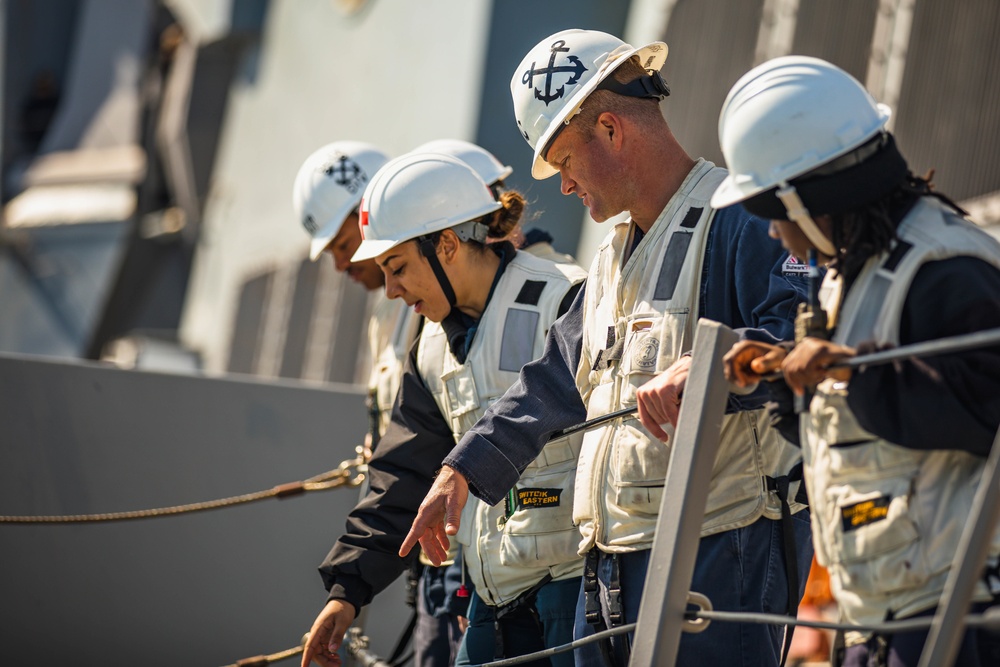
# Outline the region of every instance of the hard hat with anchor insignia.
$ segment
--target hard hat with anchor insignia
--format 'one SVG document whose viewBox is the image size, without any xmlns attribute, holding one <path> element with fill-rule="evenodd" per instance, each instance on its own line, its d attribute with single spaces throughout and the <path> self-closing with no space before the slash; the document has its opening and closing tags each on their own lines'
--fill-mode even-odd
<svg viewBox="0 0 1000 667">
<path fill-rule="evenodd" d="M 547 147 L 561 124 L 566 123 L 578 112 L 585 99 L 620 65 L 637 54 L 642 68 L 652 73 L 659 84 L 647 87 L 646 94 L 630 92 L 624 94 L 662 98 L 669 93 L 658 74 L 666 60 L 668 49 L 664 42 L 654 42 L 638 49 L 609 34 L 598 31 L 573 29 L 556 33 L 538 43 L 524 58 L 511 79 L 511 93 L 519 131 L 534 150 L 532 174 L 536 179 L 548 178 L 557 172 L 543 160 Z"/>
<path fill-rule="evenodd" d="M 338 141 L 319 148 L 306 159 L 300 168 L 293 186 L 293 206 L 297 218 L 311 237 L 310 258 L 315 261 L 337 234 L 347 217 L 358 208 L 365 189 L 374 175 L 389 159 L 387 155 L 373 145 L 356 141 Z"/>
</svg>

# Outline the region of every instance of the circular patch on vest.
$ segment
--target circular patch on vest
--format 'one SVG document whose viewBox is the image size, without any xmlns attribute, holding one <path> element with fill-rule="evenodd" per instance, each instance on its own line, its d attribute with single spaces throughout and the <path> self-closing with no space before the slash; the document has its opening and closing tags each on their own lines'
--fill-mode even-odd
<svg viewBox="0 0 1000 667">
<path fill-rule="evenodd" d="M 643 370 L 651 371 L 655 369 L 658 357 L 659 339 L 650 336 L 643 340 L 634 352 L 632 357 L 633 365 Z"/>
</svg>

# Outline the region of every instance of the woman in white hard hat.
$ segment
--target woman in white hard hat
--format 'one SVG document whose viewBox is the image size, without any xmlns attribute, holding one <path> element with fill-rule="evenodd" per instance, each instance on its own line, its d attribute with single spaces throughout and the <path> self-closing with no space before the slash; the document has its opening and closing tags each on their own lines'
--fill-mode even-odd
<svg viewBox="0 0 1000 667">
<path fill-rule="evenodd" d="M 510 243 L 486 243 L 489 237 L 503 238 L 520 219 L 525 201 L 518 192 L 505 190 L 497 201 L 485 183 L 467 164 L 443 154 L 408 154 L 389 163 L 378 172 L 365 193 L 360 213 L 363 241 L 353 261 L 374 258 L 386 276 L 386 295 L 403 300 L 427 320 L 407 363 L 389 429 L 372 461 L 372 489 L 378 496 L 351 514 L 352 534 L 341 539 L 331 554 L 367 549 L 396 554 L 440 463 L 457 439 L 516 378 L 520 367 L 540 355 L 549 325 L 568 308 L 586 273 L 577 266 L 546 261 L 517 251 Z M 499 507 L 470 502 L 460 535 L 468 577 L 476 585 L 469 612 L 470 622 L 456 665 L 487 662 L 497 657 L 511 657 L 572 641 L 573 606 L 578 594 L 583 563 L 577 553 L 578 534 L 571 518 L 573 484 L 579 437 L 569 437 L 552 441 Z M 334 557 L 325 575 L 331 578 L 331 601 L 317 619 L 303 659 L 331 665 L 330 644 L 337 646 L 358 609 L 349 589 L 367 574 L 338 567 Z M 377 590 L 369 584 L 360 599 L 364 605 Z M 428 554 L 440 563 L 448 554 Z"/>
<path fill-rule="evenodd" d="M 456 654 L 463 633 L 454 630 L 465 622 L 469 599 L 456 596 L 456 592 L 462 584 L 463 565 L 453 545 L 448 557 L 440 567 L 435 567 L 424 553 L 420 554 L 420 574 L 416 592 L 417 630 L 414 635 L 415 654 L 435 652 L 439 655 L 444 651 L 440 646 L 445 637 L 453 637 L 452 655 Z M 461 139 L 437 139 L 423 144 L 412 150 L 411 154 L 434 153 L 452 156 L 468 165 L 486 183 L 495 199 L 500 200 L 506 188 L 505 181 L 514 171 L 511 167 L 502 163 L 496 156 L 479 145 Z M 493 243 L 508 241 L 521 251 L 559 263 L 576 263 L 573 257 L 556 251 L 551 244 L 552 237 L 540 229 L 532 229 L 527 234 L 522 231 L 523 220 L 519 220 L 502 238 L 488 237 L 486 242 Z M 471 589 L 473 584 L 469 580 L 467 588 Z M 431 645 L 417 647 L 418 643 Z"/>
<path fill-rule="evenodd" d="M 439 153 L 455 157 L 469 165 L 488 185 L 495 198 L 499 199 L 505 188 L 505 180 L 513 173 L 513 169 L 499 161 L 492 153 L 477 145 L 467 141 L 455 139 L 438 139 L 423 144 L 414 149 L 411 153 Z M 523 221 L 511 230 L 503 240 L 508 240 L 519 249 L 539 257 L 562 263 L 576 263 L 575 257 L 559 252 L 552 245 L 553 237 L 541 228 L 523 230 Z"/>
<path fill-rule="evenodd" d="M 801 415 L 792 415 L 790 394 L 783 383 L 772 383 L 786 437 L 802 444 L 817 560 L 829 570 L 832 591 L 844 620 L 861 626 L 847 635 L 842 665 L 917 666 L 928 632 L 924 630 L 880 635 L 865 628 L 887 620 L 932 615 L 938 604 L 1000 419 L 1000 349 L 993 347 L 849 370 L 831 366 L 869 348 L 904 345 L 1000 327 L 1000 244 L 963 218 L 963 210 L 912 174 L 885 126 L 889 115 L 851 75 L 823 60 L 786 56 L 769 62 L 747 73 L 731 90 L 720 117 L 720 140 L 731 174 L 713 196 L 713 207 L 741 202 L 750 212 L 771 220 L 771 233 L 799 258 L 811 253 L 829 268 L 816 300 L 828 318 L 826 329 L 813 332 L 790 349 L 743 340 L 725 358 L 727 375 L 743 387 L 780 368 L 788 387 L 799 396 L 815 391 Z M 1000 665 L 1000 635 L 981 629 L 966 630 L 955 665 Z M 983 580 L 974 588 L 973 611 L 997 601 L 1000 533 L 995 534 Z"/>
</svg>

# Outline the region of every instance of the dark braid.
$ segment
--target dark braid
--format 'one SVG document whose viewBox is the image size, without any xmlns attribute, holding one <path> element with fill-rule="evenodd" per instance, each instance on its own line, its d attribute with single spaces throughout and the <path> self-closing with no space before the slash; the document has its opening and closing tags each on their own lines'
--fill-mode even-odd
<svg viewBox="0 0 1000 667">
<path fill-rule="evenodd" d="M 885 199 L 873 203 L 863 208 L 833 217 L 832 241 L 837 251 L 836 266 L 847 284 L 852 283 L 870 257 L 888 251 L 896 237 L 896 224 L 889 215 Z"/>
<path fill-rule="evenodd" d="M 950 203 L 949 199 L 932 192 L 929 181 L 910 174 L 906 180 L 886 196 L 860 209 L 832 216 L 832 241 L 837 251 L 835 266 L 843 276 L 846 284 L 852 284 L 870 257 L 890 251 L 897 237 L 896 230 L 905 215 L 922 196 L 935 195 Z"/>
</svg>

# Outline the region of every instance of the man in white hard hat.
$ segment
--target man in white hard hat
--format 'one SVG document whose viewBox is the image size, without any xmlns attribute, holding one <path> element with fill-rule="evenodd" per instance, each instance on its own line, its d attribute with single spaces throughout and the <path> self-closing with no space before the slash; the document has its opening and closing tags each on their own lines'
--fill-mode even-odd
<svg viewBox="0 0 1000 667">
<path fill-rule="evenodd" d="M 598 223 L 627 210 L 631 218 L 610 230 L 592 265 L 584 294 L 551 330 L 545 357 L 523 369 L 518 382 L 453 449 L 424 502 L 401 553 L 418 542 L 433 560 L 459 527 L 459 511 L 470 491 L 487 502 L 497 503 L 551 433 L 589 418 L 637 405 L 639 418 L 623 418 L 586 434 L 579 462 L 574 510 L 588 564 L 577 610 L 576 636 L 636 621 L 670 452 L 669 434 L 677 418 L 697 318 L 708 317 L 740 330 L 745 337 L 775 342 L 793 337 L 792 319 L 805 287 L 788 255 L 768 242 L 767 223 L 735 207 L 715 211 L 708 200 L 727 173 L 708 162 L 691 158 L 673 137 L 658 104 L 669 92 L 659 73 L 668 50 L 660 41 L 637 49 L 606 33 L 570 29 L 548 37 L 531 50 L 513 74 L 511 88 L 518 128 L 535 153 L 532 173 L 537 179 L 560 174 L 563 194 L 577 194 Z M 707 594 L 716 609 L 736 611 L 795 611 L 812 558 L 808 514 L 801 503 L 801 462 L 798 452 L 768 427 L 758 396 L 731 397 L 709 495 L 691 589 Z M 781 629 L 749 624 L 713 624 L 704 633 L 683 635 L 678 665 L 778 665 L 781 653 Z M 605 643 L 598 664 L 627 665 L 631 635 L 618 636 Z"/>
<path fill-rule="evenodd" d="M 345 274 L 370 292 L 380 291 L 384 283 L 384 276 L 374 261 L 350 262 L 361 241 L 357 210 L 366 185 L 375 173 L 390 157 L 372 144 L 354 141 L 339 141 L 325 145 L 309 155 L 300 168 L 293 186 L 293 208 L 298 221 L 311 237 L 310 259 L 315 261 L 325 253 L 331 256 L 337 271 Z M 378 412 L 379 432 L 387 426 L 402 367 L 402 361 L 412 339 L 414 318 L 407 318 L 406 308 L 376 293 L 368 333 L 373 366 L 369 381 L 370 402 Z"/>
<path fill-rule="evenodd" d="M 769 61 L 746 74 L 730 91 L 719 119 L 720 143 L 732 172 L 716 191 L 712 202 L 722 206 L 740 202 L 750 212 L 771 220 L 771 234 L 799 256 L 810 253 L 829 268 L 815 304 L 825 315 L 826 325 L 791 348 L 742 340 L 725 358 L 727 374 L 740 386 L 752 386 L 765 374 L 782 369 L 785 383 L 769 383 L 777 406 L 791 406 L 789 386 L 797 395 L 814 392 L 804 413 L 777 410 L 789 439 L 801 443 L 810 493 L 817 560 L 828 569 L 833 593 L 843 620 L 868 627 L 886 620 L 934 615 L 1000 421 L 1000 348 L 994 346 L 856 369 L 830 368 L 862 350 L 913 344 L 1000 327 L 1000 244 L 965 219 L 960 208 L 911 171 L 885 126 L 890 114 L 848 72 L 820 59 L 789 55 Z M 862 627 L 847 634 L 842 665 L 916 667 L 929 632 L 922 630 L 880 635 Z M 974 667 L 1000 664 L 1000 633 L 966 629 L 953 664 Z M 1000 533 L 994 534 L 986 570 L 972 593 L 972 612 L 982 612 L 1000 596 Z"/>
</svg>

